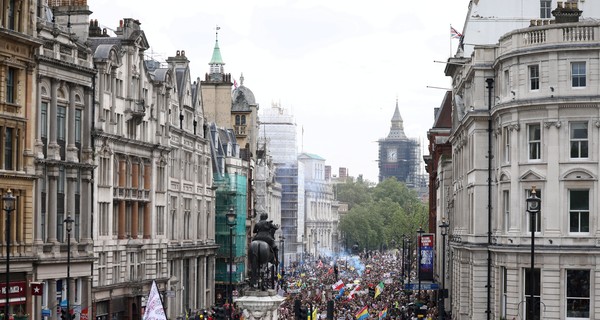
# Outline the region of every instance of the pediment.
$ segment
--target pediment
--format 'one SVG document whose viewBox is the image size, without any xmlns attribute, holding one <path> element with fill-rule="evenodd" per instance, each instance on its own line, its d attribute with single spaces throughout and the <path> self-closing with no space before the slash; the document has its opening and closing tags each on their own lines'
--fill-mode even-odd
<svg viewBox="0 0 600 320">
<path fill-rule="evenodd" d="M 542 175 L 538 173 L 533 170 L 529 170 L 520 176 L 520 181 L 545 181 L 546 179 Z"/>
<path fill-rule="evenodd" d="M 561 180 L 582 181 L 598 180 L 596 179 L 598 178 L 589 171 L 584 169 L 579 168 L 577 169 L 573 169 L 566 172 L 561 178 Z"/>
<path fill-rule="evenodd" d="M 503 172 L 500 172 L 498 182 L 502 183 L 506 183 L 510 182 L 511 178 L 509 173 L 505 171 L 501 171 Z"/>
</svg>

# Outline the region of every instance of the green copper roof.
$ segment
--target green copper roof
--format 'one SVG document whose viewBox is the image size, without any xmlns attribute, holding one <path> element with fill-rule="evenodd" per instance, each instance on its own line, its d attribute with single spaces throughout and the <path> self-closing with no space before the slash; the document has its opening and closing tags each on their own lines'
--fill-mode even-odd
<svg viewBox="0 0 600 320">
<path fill-rule="evenodd" d="M 216 40 L 215 46 L 213 52 L 212 58 L 209 64 L 224 64 L 224 63 L 221 56 L 220 49 L 218 44 L 218 40 Z"/>
</svg>

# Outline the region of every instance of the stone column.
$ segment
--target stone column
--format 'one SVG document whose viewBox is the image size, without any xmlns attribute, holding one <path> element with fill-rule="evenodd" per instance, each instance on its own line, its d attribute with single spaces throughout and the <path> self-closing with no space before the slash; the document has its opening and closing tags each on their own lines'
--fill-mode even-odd
<svg viewBox="0 0 600 320">
<path fill-rule="evenodd" d="M 92 170 L 84 169 L 81 176 L 81 184 L 80 213 L 80 242 L 92 243 L 91 226 L 91 219 L 92 211 L 91 204 L 92 188 L 92 184 L 91 180 L 93 175 Z"/>
<path fill-rule="evenodd" d="M 48 300 L 50 305 L 48 306 L 51 310 L 51 315 L 50 319 L 54 319 L 56 317 L 56 313 L 58 310 L 58 306 L 55 306 L 55 302 L 57 301 L 57 294 L 56 296 L 57 287 L 56 280 L 52 279 L 48 279 L 50 280 L 47 280 L 48 286 L 47 290 L 48 294 Z"/>
<path fill-rule="evenodd" d="M 98 70 L 98 76 L 97 80 L 98 84 L 98 91 L 99 107 L 97 110 L 98 114 L 96 115 L 98 120 L 98 122 L 103 122 L 107 120 L 104 116 L 104 99 L 105 85 L 106 77 L 105 79 L 106 72 L 105 67 L 100 67 Z M 90 107 L 93 108 L 95 107 L 95 102 L 94 104 L 95 97 L 92 96 L 92 103 Z"/>
<path fill-rule="evenodd" d="M 125 239 L 125 232 L 126 216 L 125 218 L 126 212 L 126 204 L 125 200 L 119 200 L 118 207 L 118 239 Z"/>
<path fill-rule="evenodd" d="M 132 161 L 131 168 L 132 172 L 131 176 L 131 182 L 132 196 L 139 199 L 140 192 L 139 191 L 139 163 L 136 158 L 136 160 Z M 134 200 L 132 203 L 131 228 L 131 234 L 133 239 L 138 239 L 138 217 L 139 211 L 138 213 L 139 206 L 138 201 Z"/>
<path fill-rule="evenodd" d="M 49 129 L 48 136 L 48 153 L 46 157 L 47 159 L 60 160 L 59 145 L 58 147 L 57 140 L 57 97 L 59 84 L 59 80 L 55 79 L 51 79 L 51 101 L 49 106 L 48 115 L 49 122 L 48 129 Z"/>
<path fill-rule="evenodd" d="M 139 205 L 138 201 L 133 200 L 135 201 L 132 201 L 132 205 L 131 224 L 131 228 L 130 232 L 131 234 L 131 238 L 136 239 L 138 238 L 138 215 Z"/>
<path fill-rule="evenodd" d="M 75 198 L 76 190 L 77 168 L 66 168 L 66 176 L 67 182 L 66 189 L 67 211 L 67 215 L 70 215 L 72 219 L 75 219 Z M 76 232 L 74 229 L 71 233 L 71 244 L 75 243 L 75 236 Z M 73 228 L 77 227 L 73 223 Z M 65 218 L 66 220 L 66 215 Z"/>
<path fill-rule="evenodd" d="M 57 243 L 57 233 L 56 235 L 57 221 L 56 211 L 57 205 L 57 186 L 58 168 L 54 167 L 48 167 L 47 172 L 47 177 L 49 180 L 47 196 L 48 200 L 48 204 L 46 209 L 47 225 L 46 224 L 47 232 L 47 241 L 51 243 Z"/>
<path fill-rule="evenodd" d="M 111 119 L 110 119 L 112 124 L 116 124 L 117 120 L 116 119 L 115 108 L 116 110 L 116 93 L 117 95 L 116 88 L 116 76 L 117 68 L 113 67 L 111 71 L 111 77 L 110 77 L 112 92 L 111 90 L 111 95 L 112 99 L 111 100 L 111 104 L 110 113 Z M 116 129 L 113 133 L 117 133 Z"/>
<path fill-rule="evenodd" d="M 144 206 L 144 226 L 143 235 L 144 239 L 151 239 L 151 218 L 152 202 L 146 202 Z M 152 185 L 152 166 L 150 162 L 144 164 L 144 188 L 143 192 L 145 198 L 145 192 L 150 190 Z M 150 199 L 145 199 L 148 200 Z"/>
<path fill-rule="evenodd" d="M 71 83 L 68 87 L 69 91 L 69 103 L 67 113 L 67 125 L 68 137 L 67 135 L 66 157 L 67 161 L 78 162 L 77 148 L 75 144 L 75 91 L 76 85 Z"/>
</svg>

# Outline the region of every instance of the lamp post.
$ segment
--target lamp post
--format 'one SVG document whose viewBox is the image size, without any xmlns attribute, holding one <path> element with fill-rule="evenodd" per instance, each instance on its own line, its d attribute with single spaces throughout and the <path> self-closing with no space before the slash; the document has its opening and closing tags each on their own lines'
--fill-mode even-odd
<svg viewBox="0 0 600 320">
<path fill-rule="evenodd" d="M 304 255 L 305 247 L 304 249 L 305 236 L 303 233 L 301 236 L 302 241 L 301 248 L 301 265 L 305 264 L 304 263 Z"/>
<path fill-rule="evenodd" d="M 12 194 L 11 190 L 9 188 L 4 196 L 3 195 L 4 210 L 6 213 L 6 244 L 7 242 L 6 251 L 6 277 L 5 282 L 6 298 L 5 313 L 5 317 L 8 318 L 9 310 L 9 302 L 10 288 L 9 284 L 10 278 L 10 239 L 11 223 L 10 218 L 11 214 L 14 209 L 15 198 Z"/>
<path fill-rule="evenodd" d="M 535 319 L 534 283 L 535 274 L 534 271 L 535 238 L 535 230 L 536 232 L 535 223 L 536 216 L 540 211 L 541 200 L 536 194 L 535 186 L 532 186 L 531 190 L 530 195 L 526 200 L 527 206 L 527 211 L 530 215 L 531 248 L 531 254 L 530 279 L 529 312 L 529 319 L 531 320 Z"/>
<path fill-rule="evenodd" d="M 402 245 L 401 264 L 401 275 L 402 283 L 403 287 L 405 283 L 405 271 L 406 267 L 405 248 L 405 243 L 406 239 L 404 233 L 402 236 Z"/>
<path fill-rule="evenodd" d="M 445 284 L 445 264 L 446 264 L 445 260 L 446 252 L 445 254 L 446 246 L 446 241 L 447 231 L 450 225 L 444 220 L 441 221 L 443 222 L 439 225 L 440 231 L 442 238 L 442 261 L 441 284 L 441 292 L 439 295 L 439 304 L 438 302 L 439 318 L 440 320 L 444 320 L 445 316 L 445 291 L 446 293 Z"/>
<path fill-rule="evenodd" d="M 418 286 L 419 286 L 418 293 L 419 299 L 421 299 L 421 294 L 422 296 L 421 289 L 421 265 L 420 267 L 422 257 L 421 254 L 421 245 L 422 235 L 424 232 L 421 225 L 417 231 L 418 235 L 419 235 L 417 241 L 418 255 L 417 266 Z"/>
<path fill-rule="evenodd" d="M 71 247 L 71 234 L 72 228 L 74 221 L 69 214 L 63 222 L 65 224 L 67 232 L 67 263 L 66 296 L 66 303 L 67 309 L 66 311 L 67 319 L 71 320 L 70 305 L 70 269 Z"/>
<path fill-rule="evenodd" d="M 285 238 L 282 234 L 281 236 L 279 236 L 280 241 L 281 253 L 281 271 L 282 283 L 284 282 L 285 272 L 285 252 L 284 247 L 285 243 L 284 242 Z"/>
<path fill-rule="evenodd" d="M 233 319 L 233 260 L 233 229 L 236 224 L 236 214 L 233 207 L 230 207 L 229 211 L 226 215 L 226 222 L 229 227 L 230 239 L 230 245 L 229 252 L 230 250 L 229 267 L 229 288 L 228 292 L 229 308 L 229 315 L 230 319 Z"/>
<path fill-rule="evenodd" d="M 406 242 L 407 244 L 407 252 L 408 258 L 406 262 L 407 268 L 408 287 L 410 287 L 411 283 L 411 279 L 412 255 L 412 250 L 411 245 L 412 241 L 410 237 L 407 236 Z"/>
</svg>

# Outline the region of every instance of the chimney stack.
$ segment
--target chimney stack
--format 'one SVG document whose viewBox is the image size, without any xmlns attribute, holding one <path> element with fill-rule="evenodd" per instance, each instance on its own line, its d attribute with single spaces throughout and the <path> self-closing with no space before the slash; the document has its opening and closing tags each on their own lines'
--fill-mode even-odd
<svg viewBox="0 0 600 320">
<path fill-rule="evenodd" d="M 578 3 L 569 1 L 564 3 L 559 1 L 556 9 L 552 11 L 553 16 L 555 17 L 556 23 L 566 23 L 579 22 L 579 18 L 583 12 L 578 9 Z"/>
</svg>

